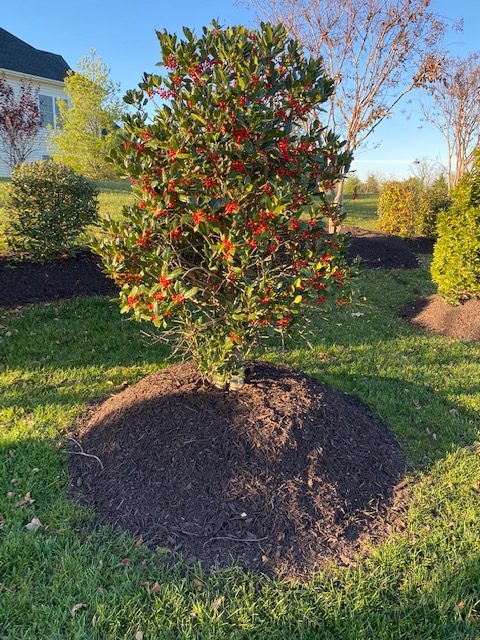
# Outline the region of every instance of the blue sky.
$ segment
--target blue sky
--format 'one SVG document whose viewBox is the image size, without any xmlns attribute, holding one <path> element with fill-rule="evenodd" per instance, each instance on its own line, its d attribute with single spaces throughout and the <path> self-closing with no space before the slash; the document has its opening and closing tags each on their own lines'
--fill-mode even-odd
<svg viewBox="0 0 480 640">
<path fill-rule="evenodd" d="M 16 3 L 5 3 L 0 14 L 0 26 L 35 47 L 61 54 L 73 68 L 89 49 L 94 48 L 110 68 L 112 79 L 121 84 L 122 91 L 134 87 L 145 71 L 153 71 L 159 58 L 159 48 L 154 30 L 166 29 L 179 32 L 184 24 L 197 29 L 215 18 L 226 24 L 254 24 L 254 15 L 234 0 L 139 0 L 135 3 L 110 0 L 72 0 L 68 1 L 46 0 L 41 4 L 36 0 L 22 0 Z M 416 103 L 405 101 L 391 119 L 381 124 L 369 144 L 370 148 L 358 152 L 353 167 L 361 178 L 371 171 L 387 176 L 404 176 L 411 172 L 412 162 L 417 158 L 427 157 L 445 161 L 445 149 L 441 135 L 430 126 L 421 124 Z M 442 15 L 452 20 L 464 19 L 464 33 L 451 33 L 445 44 L 453 55 L 463 55 L 480 48 L 478 44 L 478 26 L 480 22 L 480 0 L 433 0 L 432 7 Z"/>
</svg>

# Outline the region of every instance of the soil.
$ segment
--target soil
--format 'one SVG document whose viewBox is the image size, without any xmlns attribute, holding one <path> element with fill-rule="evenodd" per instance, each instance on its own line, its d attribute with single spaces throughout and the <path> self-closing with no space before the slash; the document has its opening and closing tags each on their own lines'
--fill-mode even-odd
<svg viewBox="0 0 480 640">
<path fill-rule="evenodd" d="M 400 316 L 415 325 L 427 330 L 447 336 L 464 340 L 480 340 L 480 300 L 470 300 L 461 305 L 455 306 L 447 305 L 439 295 L 432 295 L 405 305 L 400 311 Z"/>
<path fill-rule="evenodd" d="M 347 256 L 351 260 L 358 256 L 361 258 L 361 265 L 370 268 L 395 269 L 416 269 L 421 265 L 415 253 L 431 253 L 433 249 L 433 241 L 427 238 L 417 238 L 409 240 L 405 240 L 397 236 L 363 229 L 351 226 L 344 226 L 340 229 L 351 234 L 350 244 Z"/>
<path fill-rule="evenodd" d="M 47 302 L 59 299 L 82 296 L 103 295 L 113 295 L 117 292 L 113 282 L 105 277 L 100 268 L 98 258 L 88 251 L 83 251 L 75 256 L 48 263 L 15 262 L 9 257 L 0 257 L 0 307 L 8 307 L 33 302 Z"/>
<path fill-rule="evenodd" d="M 237 562 L 246 568 L 288 576 L 304 574 L 332 558 L 348 564 L 369 543 L 382 537 L 388 529 L 387 514 L 403 470 L 403 453 L 391 432 L 358 400 L 297 372 L 264 364 L 253 364 L 247 383 L 240 392 L 225 392 L 204 384 L 192 364 L 186 363 L 155 373 L 98 405 L 65 443 L 70 455 L 71 487 L 75 499 L 97 511 L 100 521 L 117 525 L 152 548 L 167 547 L 173 562 L 180 552 L 188 562 L 200 562 L 204 568 L 217 568 Z"/>
</svg>

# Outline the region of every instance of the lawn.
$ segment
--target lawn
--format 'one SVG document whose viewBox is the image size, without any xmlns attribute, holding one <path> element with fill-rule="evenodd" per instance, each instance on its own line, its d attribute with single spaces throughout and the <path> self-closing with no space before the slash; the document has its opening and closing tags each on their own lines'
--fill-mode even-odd
<svg viewBox="0 0 480 640">
<path fill-rule="evenodd" d="M 354 305 L 314 320 L 309 344 L 287 344 L 284 351 L 272 348 L 266 356 L 269 360 L 294 366 L 341 389 L 356 394 L 390 425 L 405 450 L 409 476 L 414 479 L 413 497 L 402 527 L 354 567 L 329 566 L 306 583 L 287 584 L 232 568 L 205 575 L 197 565 L 165 567 L 166 549 L 151 552 L 118 531 L 96 524 L 92 513 L 75 506 L 67 497 L 68 475 L 62 437 L 90 404 L 168 363 L 164 346 L 149 343 L 139 325 L 120 317 L 116 303 L 100 297 L 32 307 L 0 314 L 0 470 L 0 637 L 8 639 L 70 640 L 136 638 L 188 639 L 417 640 L 472 640 L 480 638 L 480 449 L 476 444 L 480 429 L 480 346 L 422 333 L 395 317 L 399 305 L 433 290 L 426 269 L 407 271 L 364 271 L 357 279 Z M 36 516 L 44 526 L 34 532 L 24 528 Z"/>
<path fill-rule="evenodd" d="M 344 204 L 346 216 L 345 224 L 367 229 L 372 230 L 377 230 L 377 216 L 378 194 L 359 194 L 357 199 L 353 200 L 351 195 L 346 195 Z"/>
</svg>

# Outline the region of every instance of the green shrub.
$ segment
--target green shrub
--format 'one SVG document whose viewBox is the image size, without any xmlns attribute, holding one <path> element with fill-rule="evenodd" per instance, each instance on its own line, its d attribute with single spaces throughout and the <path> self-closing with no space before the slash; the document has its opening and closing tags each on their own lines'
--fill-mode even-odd
<svg viewBox="0 0 480 640">
<path fill-rule="evenodd" d="M 381 187 L 378 208 L 378 226 L 380 230 L 403 237 L 410 237 L 415 236 L 416 232 L 417 222 L 419 207 L 419 199 L 418 190 L 408 181 L 388 181 Z"/>
<path fill-rule="evenodd" d="M 197 37 L 185 27 L 185 40 L 164 32 L 158 34 L 166 74 L 145 76 L 139 90 L 129 92 L 126 99 L 137 108 L 124 117 L 124 142 L 115 155 L 132 180 L 135 203 L 125 209 L 122 220 L 105 220 L 105 235 L 95 248 L 102 257 L 108 274 L 120 285 L 121 311 L 133 314 L 136 319 L 149 321 L 193 357 L 202 372 L 220 386 L 241 384 L 246 363 L 256 345 L 265 337 L 291 332 L 294 324 L 301 329 L 311 308 L 321 308 L 329 298 L 338 296 L 347 278 L 341 235 L 327 235 L 324 220 L 339 216 L 326 194 L 349 167 L 350 157 L 334 133 L 324 131 L 312 115 L 334 92 L 320 59 L 306 59 L 301 45 L 288 37 L 285 27 L 264 24 L 255 32 L 241 26 L 223 29 L 215 22 Z M 144 105 L 158 96 L 168 103 L 154 105 L 150 119 Z"/>
<path fill-rule="evenodd" d="M 93 183 L 64 165 L 48 160 L 17 166 L 13 172 L 5 206 L 8 220 L 6 231 L 7 246 L 22 257 L 40 260 L 47 260 L 69 252 L 75 247 L 80 234 L 86 226 L 96 221 L 98 213 L 98 192 Z"/>
<path fill-rule="evenodd" d="M 419 215 L 417 223 L 417 233 L 422 236 L 433 238 L 437 238 L 437 222 L 439 214 L 443 210 L 447 210 L 451 205 L 451 201 L 446 180 L 442 176 L 431 185 L 423 188 L 420 193 L 419 211 Z"/>
<path fill-rule="evenodd" d="M 435 245 L 431 271 L 433 280 L 438 286 L 438 292 L 449 304 L 459 304 L 471 298 L 480 298 L 480 153 L 471 172 L 465 175 L 455 188 L 452 195 L 452 205 L 449 210 L 441 212 L 437 225 L 438 239 Z"/>
</svg>

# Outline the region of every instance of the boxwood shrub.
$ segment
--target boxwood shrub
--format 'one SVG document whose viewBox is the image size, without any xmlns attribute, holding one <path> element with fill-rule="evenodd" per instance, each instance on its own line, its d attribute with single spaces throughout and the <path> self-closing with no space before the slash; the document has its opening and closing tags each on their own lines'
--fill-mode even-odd
<svg viewBox="0 0 480 640">
<path fill-rule="evenodd" d="M 78 174 L 66 166 L 51 160 L 45 160 L 17 166 L 13 172 L 7 194 L 6 207 L 7 218 L 6 239 L 8 247 L 20 258 L 46 261 L 71 252 L 78 244 L 80 234 L 86 226 L 95 222 L 98 215 L 98 192 L 93 182 Z"/>
</svg>

